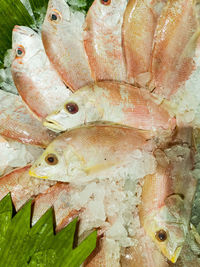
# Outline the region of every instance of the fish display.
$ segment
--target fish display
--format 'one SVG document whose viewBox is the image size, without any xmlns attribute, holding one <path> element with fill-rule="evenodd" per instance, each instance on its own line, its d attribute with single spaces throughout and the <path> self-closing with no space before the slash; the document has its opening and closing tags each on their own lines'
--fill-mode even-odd
<svg viewBox="0 0 200 267">
<path fill-rule="evenodd" d="M 12 51 L 9 57 L 13 79 L 20 96 L 0 90 L 0 199 L 10 192 L 16 211 L 32 198 L 32 225 L 34 225 L 52 205 L 55 222 L 55 233 L 59 232 L 75 218 L 79 219 L 77 238 L 80 244 L 93 229 L 97 230 L 97 247 L 81 266 L 87 267 L 190 267 L 190 263 L 199 267 L 200 242 L 197 210 L 194 217 L 192 208 L 194 197 L 199 198 L 197 179 L 199 175 L 199 134 L 200 122 L 199 117 L 200 95 L 198 91 L 200 81 L 199 48 L 199 3 L 192 0 L 129 0 L 94 0 L 86 14 L 81 12 L 82 6 L 74 6 L 73 0 L 67 3 L 63 0 L 49 0 L 46 16 L 40 29 L 17 26 L 8 34 L 12 35 Z"/>
<path fill-rule="evenodd" d="M 71 12 L 69 7 L 67 3 L 63 0 L 49 0 L 47 12 L 44 22 L 42 26 L 42 38 L 46 53 L 54 67 L 58 72 L 60 76 L 65 83 L 72 91 L 76 91 L 76 90 L 93 81 L 89 65 L 87 56 L 84 49 L 82 34 L 83 30 L 84 16 L 81 12 Z"/>
<path fill-rule="evenodd" d="M 56 109 L 58 108 L 59 104 L 66 100 L 72 93 L 64 84 L 60 79 L 57 73 L 51 65 L 46 54 L 44 49 L 41 38 L 36 32 L 29 28 L 20 26 L 15 26 L 13 30 L 12 38 L 13 52 L 15 55 L 11 68 L 13 79 L 19 93 L 23 100 L 33 113 L 41 120 Z"/>
<path fill-rule="evenodd" d="M 176 124 L 175 120 L 161 104 L 156 103 L 156 99 L 146 90 L 123 83 L 107 81 L 108 82 L 99 82 L 82 88 L 77 91 L 63 104 L 63 106 L 48 116 L 46 118 L 43 124 L 50 129 L 56 131 L 64 131 L 79 125 L 97 121 L 103 121 L 112 122 L 140 129 L 153 131 L 160 130 L 173 130 Z"/>
</svg>

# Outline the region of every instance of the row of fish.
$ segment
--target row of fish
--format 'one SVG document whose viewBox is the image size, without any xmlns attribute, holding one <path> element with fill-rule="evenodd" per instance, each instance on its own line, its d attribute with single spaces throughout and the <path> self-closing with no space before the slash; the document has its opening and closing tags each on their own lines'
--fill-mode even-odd
<svg viewBox="0 0 200 267">
<path fill-rule="evenodd" d="M 63 227 L 75 216 L 79 215 L 81 221 L 80 238 L 95 227 L 99 229 L 99 237 L 98 250 L 86 261 L 85 266 L 133 266 L 165 267 L 170 265 L 166 258 L 173 263 L 181 261 L 189 229 L 192 202 L 196 187 L 196 181 L 191 173 L 194 166 L 194 145 L 192 141 L 192 131 L 189 127 L 176 129 L 175 108 L 164 98 L 170 98 L 188 78 L 195 66 L 192 56 L 195 52 L 195 47 L 199 34 L 197 11 L 194 0 L 156 1 L 130 0 L 127 5 L 127 0 L 95 0 L 85 17 L 81 12 L 72 12 L 64 0 L 50 0 L 42 29 L 41 35 L 29 28 L 16 25 L 13 30 L 13 59 L 11 69 L 14 82 L 21 97 L 1 92 L 0 133 L 8 143 L 10 138 L 26 144 L 47 147 L 43 153 L 40 147 L 37 153 L 42 154 L 33 165 L 18 169 L 0 179 L 2 197 L 10 190 L 17 210 L 31 197 L 36 196 L 33 217 L 33 224 L 52 204 L 54 207 L 58 232 Z M 4 166 L 4 172 L 10 171 L 10 167 L 21 167 L 17 162 L 12 165 L 8 162 Z M 31 151 L 32 158 L 21 164 L 33 163 L 37 156 Z M 67 131 L 58 136 L 55 132 Z M 118 196 L 115 201 L 111 192 Z M 194 262 L 199 266 L 198 256 Z M 122 193 L 125 199 L 119 200 Z M 95 213 L 99 206 L 99 214 Z M 37 178 L 48 179 L 44 181 Z"/>
</svg>

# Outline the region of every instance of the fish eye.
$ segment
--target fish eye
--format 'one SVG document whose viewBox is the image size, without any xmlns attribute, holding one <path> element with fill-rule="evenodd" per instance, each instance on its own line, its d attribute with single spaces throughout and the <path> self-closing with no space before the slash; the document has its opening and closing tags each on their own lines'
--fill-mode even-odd
<svg viewBox="0 0 200 267">
<path fill-rule="evenodd" d="M 46 163 L 50 165 L 56 165 L 58 163 L 58 159 L 56 155 L 54 154 L 48 154 L 45 158 Z"/>
<path fill-rule="evenodd" d="M 160 230 L 156 232 L 155 236 L 158 241 L 160 242 L 164 242 L 167 238 L 167 234 L 165 230 L 161 229 Z"/>
<path fill-rule="evenodd" d="M 19 57 L 23 57 L 25 53 L 25 50 L 23 46 L 18 46 L 16 50 L 16 56 Z"/>
<path fill-rule="evenodd" d="M 53 10 L 49 15 L 49 20 L 54 23 L 59 23 L 61 19 L 61 13 L 59 11 L 55 10 Z"/>
<path fill-rule="evenodd" d="M 112 0 L 100 0 L 101 2 L 101 4 L 106 5 L 110 5 L 111 1 Z"/>
<path fill-rule="evenodd" d="M 65 108 L 67 111 L 68 112 L 71 114 L 73 114 L 77 113 L 79 109 L 77 104 L 72 102 L 68 103 L 65 105 Z"/>
</svg>

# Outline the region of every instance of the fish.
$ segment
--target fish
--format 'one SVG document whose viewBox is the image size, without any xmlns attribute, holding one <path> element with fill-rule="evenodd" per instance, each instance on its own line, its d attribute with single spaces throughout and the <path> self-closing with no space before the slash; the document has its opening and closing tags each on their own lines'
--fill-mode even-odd
<svg viewBox="0 0 200 267">
<path fill-rule="evenodd" d="M 72 12 L 69 7 L 67 3 L 63 0 L 49 0 L 48 7 L 44 22 L 42 26 L 42 39 L 45 49 L 47 55 L 53 66 L 57 71 L 64 82 L 73 92 L 93 81 L 86 53 L 85 53 L 82 36 L 84 19 L 84 14 L 78 11 Z"/>
<path fill-rule="evenodd" d="M 154 147 L 154 142 L 149 139 L 149 133 L 136 129 L 114 125 L 90 125 L 72 129 L 62 134 L 55 139 L 47 148 L 41 156 L 35 162 L 29 172 L 30 176 L 46 179 L 73 183 L 78 184 L 85 183 L 94 179 L 101 179 L 111 177 L 127 177 L 127 175 L 134 175 L 133 161 L 137 161 L 138 155 L 138 152 L 141 158 L 143 149 L 146 153 L 151 154 Z"/>
<path fill-rule="evenodd" d="M 110 80 L 122 81 L 127 82 L 127 75 L 125 65 L 125 59 L 123 55 L 122 45 L 122 29 L 123 16 L 127 4 L 127 0 L 95 0 L 89 10 L 86 16 L 85 23 L 84 32 L 83 34 L 85 50 L 87 54 L 92 74 L 95 81 Z"/>
<path fill-rule="evenodd" d="M 61 80 L 59 76 L 52 66 L 45 52 L 42 41 L 40 35 L 30 28 L 23 26 L 15 26 L 12 33 L 12 50 L 14 57 L 11 66 L 11 70 L 13 79 L 16 86 L 19 94 L 28 107 L 38 119 L 42 121 L 45 117 L 59 107 L 59 105 L 69 97 L 73 93 L 65 85 Z"/>
<path fill-rule="evenodd" d="M 152 58 L 152 62 L 150 70 L 152 74 L 152 78 L 149 87 L 154 93 L 168 99 L 174 94 L 175 94 L 180 86 L 184 84 L 195 68 L 195 63 L 193 59 L 196 45 L 199 35 L 199 25 L 195 9 L 195 1 L 191 0 L 169 0 L 163 9 L 157 23 L 154 38 L 154 44 Z"/>
<path fill-rule="evenodd" d="M 14 168 L 26 166 L 28 164 L 29 164 L 34 161 L 42 154 L 43 150 L 42 148 L 35 146 L 23 144 L 18 142 L 3 138 L 4 137 L 0 136 L 0 152 L 1 156 L 0 169 L 0 176 L 4 175 L 10 171 Z"/>
<path fill-rule="evenodd" d="M 151 60 L 153 42 L 155 29 L 157 20 L 151 6 L 148 5 L 145 0 L 130 0 L 125 10 L 122 28 L 122 42 L 123 50 L 125 55 L 126 63 L 126 68 L 129 79 L 137 79 L 137 76 L 149 72 Z M 149 82 L 147 80 L 145 83 Z"/>
<path fill-rule="evenodd" d="M 50 142 L 52 140 L 56 137 L 56 134 L 42 126 L 42 124 L 28 111 L 27 107 L 19 96 L 0 90 L 0 134 L 4 137 L 26 144 L 30 144 L 35 145 L 42 147 L 46 147 Z"/>
<path fill-rule="evenodd" d="M 139 210 L 141 225 L 144 227 L 146 234 L 150 236 L 164 256 L 173 263 L 177 261 L 182 249 L 188 232 L 193 199 L 196 189 L 197 182 L 192 172 L 194 165 L 193 154 L 193 150 L 186 144 L 177 143 L 166 149 L 155 151 L 158 165 L 155 173 L 151 175 L 147 175 L 144 179 L 144 184 L 142 190 L 141 204 Z"/>
<path fill-rule="evenodd" d="M 156 131 L 157 130 L 173 130 L 176 124 L 176 119 L 163 107 L 162 102 L 160 105 L 156 100 L 147 90 L 123 83 L 111 81 L 97 82 L 88 86 L 83 87 L 76 92 L 57 110 L 45 118 L 44 123 L 43 121 L 44 126 L 54 131 L 64 131 L 76 126 L 94 121 L 104 121 L 116 123 L 144 130 Z"/>
<path fill-rule="evenodd" d="M 4 176 L 0 178 L 0 199 L 2 199 L 10 192 L 14 206 L 17 212 L 31 197 L 33 197 L 47 190 L 50 186 L 54 184 L 52 181 L 47 181 L 31 177 L 30 177 L 28 173 L 31 166 L 30 164 L 24 167 L 15 169 L 15 170 Z"/>
</svg>

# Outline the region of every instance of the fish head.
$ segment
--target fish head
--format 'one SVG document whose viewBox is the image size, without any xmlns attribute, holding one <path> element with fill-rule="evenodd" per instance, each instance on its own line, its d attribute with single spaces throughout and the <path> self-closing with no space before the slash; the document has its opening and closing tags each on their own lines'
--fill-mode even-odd
<svg viewBox="0 0 200 267">
<path fill-rule="evenodd" d="M 33 58 L 41 51 L 43 51 L 43 47 L 41 39 L 39 35 L 33 30 L 29 28 L 24 26 L 20 26 L 16 25 L 13 30 L 12 35 L 12 44 L 13 58 L 12 67 L 19 68 L 17 69 L 23 68 L 25 64 L 24 63 L 28 62 Z"/>
<path fill-rule="evenodd" d="M 60 26 L 62 26 L 65 22 L 70 20 L 71 13 L 68 4 L 63 0 L 50 0 L 48 4 L 47 12 L 45 18 L 42 28 L 43 33 L 45 31 L 56 32 Z"/>
<path fill-rule="evenodd" d="M 60 108 L 46 117 L 43 123 L 45 127 L 57 132 L 64 131 L 82 124 L 90 122 L 95 121 L 101 120 L 103 112 L 101 108 L 99 108 L 95 93 L 90 86 L 85 86 L 77 91 L 71 96 L 69 98 Z"/>
<path fill-rule="evenodd" d="M 29 172 L 30 175 L 39 178 L 53 180 L 58 180 L 60 179 L 56 177 L 64 177 L 65 175 L 65 171 L 66 167 L 65 166 L 65 162 L 63 154 L 63 150 L 59 147 L 57 143 L 53 142 L 52 142 L 43 153 L 36 161 L 31 168 Z"/>
<path fill-rule="evenodd" d="M 179 199 L 178 206 L 170 207 L 167 205 L 165 205 L 158 210 L 152 212 L 147 217 L 144 222 L 144 228 L 147 234 L 150 236 L 164 256 L 168 258 L 172 263 L 176 262 L 179 256 L 185 241 L 186 236 L 188 229 L 188 222 L 183 212 L 184 208 L 184 203 Z M 177 205 L 177 200 L 176 203 Z"/>
<path fill-rule="evenodd" d="M 119 7 L 121 9 L 125 9 L 127 2 L 126 0 L 95 0 L 93 4 L 93 12 L 97 13 L 96 14 L 96 16 L 94 19 L 98 18 L 103 19 L 105 20 L 103 25 L 104 25 L 109 28 L 121 23 L 121 15 L 119 11 Z"/>
<path fill-rule="evenodd" d="M 85 167 L 83 158 L 78 154 L 70 143 L 71 138 L 63 138 L 60 136 L 54 140 L 46 149 L 43 153 L 35 162 L 32 166 L 29 171 L 29 175 L 38 178 L 52 180 L 56 181 L 71 182 L 76 182 L 75 177 L 82 177 L 82 173 Z"/>
</svg>

